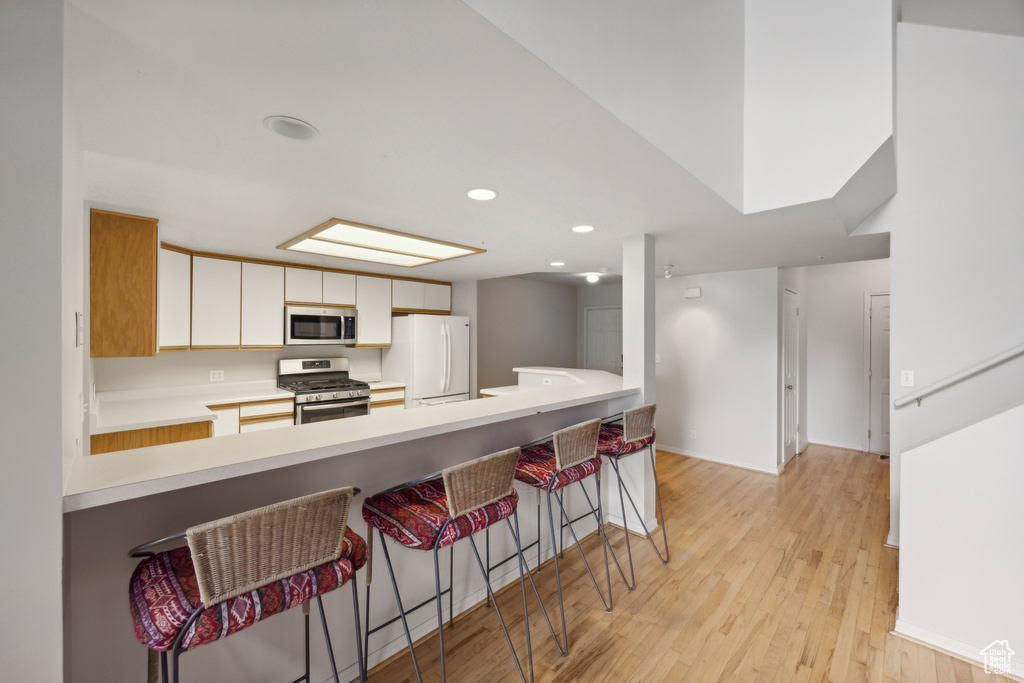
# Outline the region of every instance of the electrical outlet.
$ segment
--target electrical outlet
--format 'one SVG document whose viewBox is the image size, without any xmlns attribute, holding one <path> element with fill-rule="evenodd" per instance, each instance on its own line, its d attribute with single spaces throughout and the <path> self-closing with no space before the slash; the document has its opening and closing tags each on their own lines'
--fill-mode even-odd
<svg viewBox="0 0 1024 683">
<path fill-rule="evenodd" d="M 661 363 L 661 358 L 660 354 L 655 354 L 655 363 Z"/>
<path fill-rule="evenodd" d="M 691 429 L 690 432 L 690 438 L 692 439 L 696 439 L 697 437 L 697 430 L 695 429 Z"/>
<path fill-rule="evenodd" d="M 210 370 L 210 382 L 220 381 L 224 380 L 224 370 Z"/>
</svg>

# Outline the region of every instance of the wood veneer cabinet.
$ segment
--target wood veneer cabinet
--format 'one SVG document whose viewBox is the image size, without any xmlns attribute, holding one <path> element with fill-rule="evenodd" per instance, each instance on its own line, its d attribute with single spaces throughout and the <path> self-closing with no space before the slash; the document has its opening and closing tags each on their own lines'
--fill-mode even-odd
<svg viewBox="0 0 1024 683">
<path fill-rule="evenodd" d="M 92 209 L 90 219 L 90 353 L 93 358 L 155 356 L 157 348 L 157 279 L 158 221 L 155 219 Z"/>
<path fill-rule="evenodd" d="M 190 423 L 91 435 L 90 439 L 91 447 L 90 451 L 92 455 L 118 451 L 213 437 L 212 420 Z"/>
</svg>

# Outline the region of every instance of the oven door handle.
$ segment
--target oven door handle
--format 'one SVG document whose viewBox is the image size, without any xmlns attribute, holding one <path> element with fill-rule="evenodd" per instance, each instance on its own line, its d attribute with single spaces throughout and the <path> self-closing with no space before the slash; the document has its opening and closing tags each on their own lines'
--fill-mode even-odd
<svg viewBox="0 0 1024 683">
<path fill-rule="evenodd" d="M 300 405 L 300 409 L 305 412 L 310 412 L 335 409 L 342 407 L 369 405 L 370 402 L 368 399 L 359 401 L 332 403 L 328 405 L 318 405 L 316 406 Z"/>
</svg>

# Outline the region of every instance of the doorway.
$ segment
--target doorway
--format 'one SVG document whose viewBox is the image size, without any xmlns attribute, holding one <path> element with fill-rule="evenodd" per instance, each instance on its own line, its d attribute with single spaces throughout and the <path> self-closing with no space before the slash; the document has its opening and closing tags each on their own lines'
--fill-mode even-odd
<svg viewBox="0 0 1024 683">
<path fill-rule="evenodd" d="M 787 465 L 797 452 L 799 404 L 798 396 L 799 386 L 799 321 L 798 294 L 788 289 L 784 289 L 783 359 L 783 422 L 784 426 L 783 457 L 783 466 Z"/>
<path fill-rule="evenodd" d="M 622 375 L 622 307 L 589 307 L 584 309 L 584 327 L 585 331 L 584 348 L 584 368 L 601 370 L 618 375 Z"/>
<path fill-rule="evenodd" d="M 867 355 L 868 365 L 868 452 L 888 455 L 890 450 L 890 433 L 889 416 L 890 394 L 890 369 L 889 356 L 890 334 L 890 294 L 868 294 L 868 351 Z"/>
</svg>

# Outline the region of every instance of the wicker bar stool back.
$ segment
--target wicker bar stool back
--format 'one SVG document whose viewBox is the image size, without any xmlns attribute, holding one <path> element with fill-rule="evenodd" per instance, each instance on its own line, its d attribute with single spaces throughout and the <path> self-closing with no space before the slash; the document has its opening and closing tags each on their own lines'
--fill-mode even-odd
<svg viewBox="0 0 1024 683">
<path fill-rule="evenodd" d="M 520 448 L 513 448 L 485 456 L 444 470 L 438 475 L 401 485 L 367 498 L 363 505 L 363 516 L 367 523 L 372 557 L 372 531 L 377 529 L 389 574 L 399 616 L 371 628 L 369 603 L 372 574 L 367 572 L 365 647 L 368 652 L 370 635 L 397 621 L 401 620 L 418 682 L 422 680 L 407 620 L 408 614 L 434 601 L 437 613 L 441 681 L 446 680 L 442 596 L 452 593 L 451 578 L 447 589 L 441 589 L 439 551 L 463 538 L 468 538 L 477 564 L 486 583 L 488 600 L 493 602 L 493 591 L 473 535 L 505 519 L 516 546 L 520 562 L 520 579 L 524 613 L 529 680 L 533 682 L 533 668 L 524 579 L 525 563 L 520 548 L 517 510 L 518 496 L 513 484 Z M 435 586 L 435 596 L 409 609 L 404 607 L 385 537 L 411 548 L 433 551 Z M 497 616 L 520 677 L 525 682 L 526 676 L 500 610 L 495 603 Z"/>
<path fill-rule="evenodd" d="M 299 605 L 303 607 L 305 626 L 305 675 L 295 680 L 310 682 L 309 651 L 309 601 L 316 597 L 335 681 L 338 674 L 320 596 L 349 582 L 355 572 L 365 564 L 366 550 L 364 541 L 346 526 L 352 499 L 359 489 L 345 487 L 277 503 L 189 528 L 185 533 L 138 546 L 129 555 L 143 558 L 132 575 L 130 586 L 131 609 L 137 638 L 152 650 L 159 651 L 163 681 L 178 681 L 180 653 L 238 632 L 267 617 Z M 356 584 L 352 581 L 360 679 L 365 681 Z M 183 536 L 189 545 L 153 554 L 149 549 Z"/>
<path fill-rule="evenodd" d="M 639 407 L 625 410 L 621 414 L 607 418 L 601 429 L 597 453 L 608 458 L 616 474 L 623 525 L 627 523 L 625 500 L 629 501 L 637 521 L 663 564 L 669 561 L 669 549 L 655 462 L 655 432 L 654 425 L 656 404 L 649 404 Z M 658 547 L 621 475 L 619 464 L 621 458 L 644 450 L 648 451 L 655 487 L 657 510 L 662 530 L 664 554 Z M 635 577 L 630 542 L 630 533 L 626 529 L 625 536 L 631 578 L 627 579 L 619 566 L 623 579 L 629 589 L 635 588 Z"/>
</svg>

